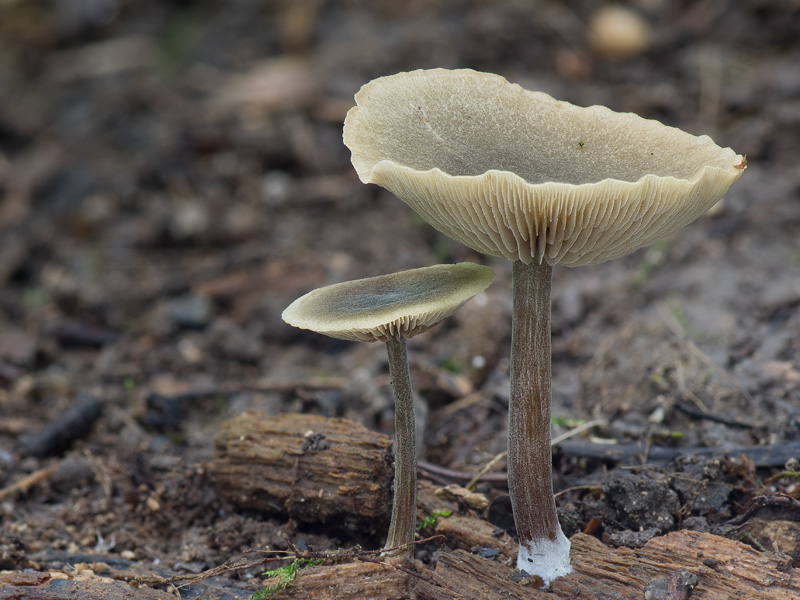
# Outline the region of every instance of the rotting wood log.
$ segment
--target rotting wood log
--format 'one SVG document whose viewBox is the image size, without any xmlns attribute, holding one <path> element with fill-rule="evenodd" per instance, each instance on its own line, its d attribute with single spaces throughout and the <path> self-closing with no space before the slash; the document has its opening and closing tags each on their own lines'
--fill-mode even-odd
<svg viewBox="0 0 800 600">
<path fill-rule="evenodd" d="M 711 534 L 683 530 L 654 538 L 641 549 L 611 549 L 595 538 L 577 533 L 572 539 L 572 559 L 575 573 L 552 582 L 550 591 L 563 598 L 610 598 L 624 600 L 642 600 L 646 584 L 655 579 L 670 576 L 676 571 L 686 571 L 695 575 L 698 581 L 691 597 L 695 600 L 722 600 L 746 598 L 758 598 L 762 600 L 795 600 L 800 597 L 800 570 L 790 568 L 788 556 L 770 552 L 759 552 L 747 545 Z"/>
<path fill-rule="evenodd" d="M 674 579 L 676 573 L 688 572 L 698 578 L 691 595 L 692 600 L 722 600 L 746 598 L 757 598 L 765 600 L 795 600 L 800 597 L 800 570 L 788 568 L 789 556 L 767 552 L 761 553 L 746 545 L 718 536 L 684 530 L 653 539 L 640 549 L 612 549 L 593 537 L 579 534 L 572 537 L 572 561 L 575 572 L 554 581 L 547 592 L 512 582 L 513 569 L 498 562 L 471 555 L 462 550 L 442 555 L 432 578 L 420 580 L 415 590 L 419 600 L 446 600 L 458 598 L 539 598 L 543 599 L 570 598 L 637 600 L 644 598 L 645 587 L 653 580 L 661 578 Z"/>
<path fill-rule="evenodd" d="M 295 584 L 285 589 L 277 591 L 270 597 L 274 600 L 301 599 L 327 600 L 360 599 L 379 600 L 405 600 L 411 597 L 411 589 L 417 578 L 393 566 L 389 563 L 354 562 L 345 564 L 325 565 L 305 568 L 299 571 Z"/>
<path fill-rule="evenodd" d="M 515 582 L 512 578 L 513 570 L 489 559 L 482 558 L 461 549 L 441 556 L 434 572 L 428 577 L 419 581 L 415 591 L 419 600 L 457 600 L 470 599 L 493 600 L 557 600 L 558 596 Z"/>
<path fill-rule="evenodd" d="M 42 572 L 9 572 L 0 574 L 0 600 L 73 600 L 77 598 L 84 600 L 175 600 L 175 595 L 150 588 L 137 588 L 125 583 L 101 577 L 93 577 L 81 578 L 73 574 Z"/>
<path fill-rule="evenodd" d="M 434 511 L 448 510 L 454 513 L 459 512 L 459 505 L 451 499 L 443 498 L 435 493 L 441 487 L 427 480 L 418 479 L 417 484 L 417 520 L 422 521 Z"/>
<path fill-rule="evenodd" d="M 410 564 L 390 563 L 373 554 L 358 561 L 301 568 L 292 586 L 274 593 L 275 600 L 312 598 L 322 600 L 369 598 L 375 600 L 447 600 L 479 598 L 483 600 L 517 599 L 544 600 L 568 599 L 625 600 L 690 598 L 694 600 L 736 600 L 754 598 L 761 600 L 797 600 L 800 596 L 800 569 L 792 568 L 792 557 L 772 552 L 759 552 L 747 545 L 715 535 L 684 530 L 652 539 L 641 549 L 610 548 L 595 538 L 582 534 L 573 535 L 571 553 L 574 572 L 554 581 L 548 591 L 537 589 L 535 581 L 520 579 L 499 553 L 496 559 L 482 558 L 465 550 L 443 551 L 433 571 L 420 563 Z M 67 598 L 136 600 L 174 597 L 157 590 L 132 587 L 120 581 L 90 574 L 83 580 L 77 566 L 75 572 L 56 574 L 47 571 L 36 573 L 13 572 L 0 574 L 0 599 L 63 600 Z"/>
<path fill-rule="evenodd" d="M 517 558 L 517 543 L 504 531 L 484 520 L 473 517 L 457 515 L 445 518 L 440 518 L 435 529 L 435 533 L 444 536 L 446 542 L 449 546 L 466 550 L 470 550 L 474 548 L 497 549 L 498 555 L 506 559 Z"/>
<path fill-rule="evenodd" d="M 210 475 L 222 497 L 243 508 L 282 513 L 306 522 L 326 522 L 342 518 L 348 524 L 370 522 L 374 527 L 387 519 L 391 508 L 392 459 L 390 438 L 350 421 L 304 414 L 284 414 L 272 417 L 255 411 L 249 411 L 223 423 L 215 441 L 215 453 Z"/>
</svg>

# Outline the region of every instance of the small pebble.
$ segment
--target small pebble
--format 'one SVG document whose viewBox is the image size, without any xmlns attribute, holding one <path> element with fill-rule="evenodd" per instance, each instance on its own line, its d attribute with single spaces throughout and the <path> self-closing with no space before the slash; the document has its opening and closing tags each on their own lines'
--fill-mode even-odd
<svg viewBox="0 0 800 600">
<path fill-rule="evenodd" d="M 186 294 L 172 299 L 167 302 L 167 309 L 169 317 L 173 322 L 180 326 L 199 329 L 204 327 L 211 321 L 213 310 L 211 302 L 208 298 L 194 294 Z"/>
<path fill-rule="evenodd" d="M 498 548 L 479 547 L 476 552 L 479 557 L 493 559 L 498 556 L 500 552 Z"/>
<path fill-rule="evenodd" d="M 608 5 L 597 11 L 591 20 L 589 27 L 589 34 L 592 47 L 599 55 L 611 58 L 626 58 L 635 56 L 642 53 L 650 46 L 652 35 L 651 29 L 647 21 L 635 12 L 625 7 L 614 5 Z"/>
</svg>

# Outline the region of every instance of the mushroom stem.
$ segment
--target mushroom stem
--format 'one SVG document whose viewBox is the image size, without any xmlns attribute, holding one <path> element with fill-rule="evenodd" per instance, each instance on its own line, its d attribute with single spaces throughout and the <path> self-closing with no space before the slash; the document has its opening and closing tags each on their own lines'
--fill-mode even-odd
<svg viewBox="0 0 800 600">
<path fill-rule="evenodd" d="M 508 484 L 519 541 L 518 568 L 531 574 L 541 576 L 546 586 L 554 579 L 571 571 L 569 559 L 569 541 L 561 531 L 556 512 L 552 483 L 552 459 L 550 442 L 551 372 L 551 282 L 552 267 L 544 261 L 540 264 L 534 260 L 529 264 L 519 261 L 514 262 L 512 275 L 513 293 L 508 450 Z"/>
<path fill-rule="evenodd" d="M 395 335 L 386 342 L 394 401 L 395 421 L 395 470 L 393 507 L 390 526 L 385 548 L 395 548 L 414 541 L 416 514 L 416 431 L 413 395 L 407 357 L 405 338 L 401 335 Z M 395 555 L 408 556 L 412 552 L 408 546 L 405 550 L 391 553 Z"/>
</svg>

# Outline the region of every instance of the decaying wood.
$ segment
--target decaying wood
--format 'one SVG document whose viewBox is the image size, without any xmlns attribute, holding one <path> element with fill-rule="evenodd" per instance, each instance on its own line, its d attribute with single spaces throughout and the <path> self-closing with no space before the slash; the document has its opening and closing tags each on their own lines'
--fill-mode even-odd
<svg viewBox="0 0 800 600">
<path fill-rule="evenodd" d="M 697 585 L 692 589 L 679 590 L 687 597 L 697 600 L 722 600 L 744 598 L 756 598 L 768 600 L 787 600 L 800 598 L 800 572 L 787 566 L 788 556 L 772 553 L 761 553 L 746 545 L 714 535 L 688 531 L 679 531 L 650 541 L 641 549 L 611 549 L 594 537 L 578 534 L 572 537 L 573 574 L 555 580 L 547 593 L 512 582 L 513 570 L 497 561 L 480 558 L 460 550 L 442 555 L 432 578 L 419 581 L 416 590 L 419 600 L 444 600 L 452 598 L 548 598 L 601 598 L 609 600 L 642 600 L 647 585 L 655 579 L 667 578 L 667 592 L 688 574 L 697 577 Z"/>
<path fill-rule="evenodd" d="M 647 591 L 650 596 L 682 594 L 685 598 L 715 600 L 748 597 L 776 600 L 800 599 L 800 575 L 785 554 L 758 551 L 751 546 L 710 534 L 682 531 L 653 539 L 640 549 L 612 549 L 593 537 L 577 534 L 572 540 L 573 574 L 556 580 L 548 593 L 513 580 L 514 570 L 507 565 L 516 554 L 516 543 L 489 523 L 474 516 L 458 515 L 439 519 L 434 531 L 444 537 L 445 548 L 434 571 L 417 564 L 415 573 L 395 564 L 363 561 L 303 568 L 293 586 L 280 592 L 275 598 L 332 598 L 365 597 L 390 600 L 415 594 L 421 600 L 443 600 L 451 598 L 597 598 L 641 600 Z M 212 469 L 213 480 L 222 494 L 243 507 L 267 510 L 276 508 L 303 520 L 324 521 L 334 517 L 369 519 L 388 516 L 392 475 L 389 439 L 345 420 L 293 414 L 273 417 L 251 411 L 225 423 L 215 441 L 216 453 Z M 428 482 L 420 482 L 419 515 L 423 519 L 445 502 Z M 497 550 L 494 558 L 483 558 L 469 552 L 479 550 Z M 678 589 L 676 582 L 693 581 L 696 576 L 698 584 Z M 446 500 L 448 509 L 462 508 Z"/>
<path fill-rule="evenodd" d="M 275 598 L 362 598 L 389 599 L 414 597 L 418 600 L 450 600 L 472 598 L 487 600 L 513 599 L 554 600 L 558 598 L 579 598 L 613 600 L 670 599 L 722 600 L 748 598 L 771 600 L 794 600 L 800 597 L 800 571 L 791 568 L 789 556 L 770 552 L 759 552 L 744 544 L 714 535 L 684 530 L 653 539 L 640 549 L 610 548 L 594 537 L 578 534 L 572 537 L 572 560 L 574 573 L 556 580 L 548 591 L 537 588 L 535 580 L 526 579 L 508 565 L 508 558 L 517 552 L 513 542 L 493 538 L 488 522 L 481 528 L 479 519 L 458 516 L 440 520 L 436 533 L 444 533 L 449 543 L 464 547 L 496 548 L 500 550 L 493 559 L 480 557 L 464 549 L 446 550 L 439 557 L 435 570 L 429 570 L 416 563 L 416 574 L 389 564 L 357 563 L 319 566 L 300 570 L 295 585 L 280 592 Z"/>
<path fill-rule="evenodd" d="M 428 578 L 419 581 L 416 590 L 418 600 L 459 600 L 464 599 L 499 600 L 503 599 L 514 600 L 558 600 L 556 596 L 516 582 L 512 578 L 513 570 L 489 559 L 485 559 L 461 550 L 440 556 L 436 569 Z"/>
<path fill-rule="evenodd" d="M 685 570 L 679 570 L 673 572 L 668 576 L 651 580 L 645 587 L 644 594 L 645 600 L 688 600 L 691 596 L 698 582 L 696 575 Z"/>
<path fill-rule="evenodd" d="M 325 522 L 335 518 L 369 521 L 374 525 L 386 519 L 391 509 L 392 456 L 390 439 L 347 420 L 326 418 L 312 415 L 286 414 L 273 417 L 254 411 L 249 411 L 223 424 L 215 440 L 215 455 L 211 470 L 212 479 L 221 495 L 243 508 L 281 512 L 303 521 Z"/>
<path fill-rule="evenodd" d="M 693 600 L 723 600 L 745 598 L 758 598 L 762 600 L 795 600 L 800 597 L 800 570 L 789 568 L 787 556 L 769 552 L 759 552 L 747 545 L 715 535 L 684 530 L 651 539 L 642 549 L 611 549 L 595 538 L 580 534 L 572 537 L 572 554 L 575 573 L 553 581 L 550 592 L 564 598 L 578 597 L 641 600 L 645 586 L 653 579 L 670 576 L 676 571 L 684 570 L 696 576 L 698 581 L 691 596 Z"/>
<path fill-rule="evenodd" d="M 24 599 L 29 600 L 73 600 L 77 598 L 84 600 L 174 600 L 175 596 L 166 592 L 149 588 L 135 588 L 126 583 L 90 575 L 83 577 L 78 574 L 39 572 L 28 573 L 22 572 L 0 573 L 0 600 Z"/>
<path fill-rule="evenodd" d="M 459 512 L 459 505 L 451 499 L 444 498 L 436 493 L 441 487 L 427 480 L 418 479 L 417 484 L 417 520 L 421 522 L 435 511 L 449 511 L 453 513 Z"/>
<path fill-rule="evenodd" d="M 275 600 L 300 599 L 329 600 L 355 599 L 387 600 L 405 600 L 410 597 L 412 585 L 417 578 L 387 563 L 361 562 L 344 564 L 308 567 L 301 570 L 294 585 L 277 592 L 271 597 Z"/>
<path fill-rule="evenodd" d="M 652 539 L 642 549 L 610 548 L 592 536 L 577 534 L 572 538 L 572 574 L 555 580 L 548 591 L 537 588 L 535 580 L 520 578 L 501 551 L 494 559 L 481 557 L 461 549 L 443 551 L 433 571 L 420 564 L 392 563 L 374 554 L 349 563 L 327 564 L 301 569 L 292 585 L 271 596 L 277 600 L 312 598 L 322 600 L 369 598 L 375 600 L 447 600 L 479 598 L 483 600 L 517 599 L 550 600 L 573 598 L 616 600 L 666 599 L 727 600 L 754 598 L 761 600 L 795 600 L 800 597 L 800 570 L 792 568 L 790 556 L 771 552 L 760 552 L 747 545 L 715 535 L 683 530 Z M 62 600 L 68 598 L 137 600 L 175 597 L 158 590 L 132 587 L 115 577 L 101 577 L 77 567 L 70 572 L 0 573 L 0 599 Z M 468 527 L 451 527 L 450 539 L 468 539 Z"/>
<path fill-rule="evenodd" d="M 499 555 L 505 558 L 516 558 L 518 548 L 516 542 L 506 533 L 485 520 L 467 516 L 454 515 L 450 517 L 439 519 L 435 530 L 436 534 L 444 536 L 448 544 L 452 547 L 468 550 L 475 548 L 486 548 L 499 550 Z"/>
</svg>

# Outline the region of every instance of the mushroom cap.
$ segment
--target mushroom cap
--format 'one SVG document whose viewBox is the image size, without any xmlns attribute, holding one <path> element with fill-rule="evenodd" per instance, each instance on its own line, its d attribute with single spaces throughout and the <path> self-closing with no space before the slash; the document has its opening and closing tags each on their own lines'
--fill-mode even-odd
<svg viewBox="0 0 800 600">
<path fill-rule="evenodd" d="M 616 113 L 603 106 L 580 107 L 520 87 L 496 75 L 467 70 L 431 69 L 380 77 L 362 87 L 345 121 L 343 140 L 352 152 L 352 162 L 361 180 L 388 188 L 442 233 L 480 252 L 528 263 L 533 261 L 574 266 L 597 263 L 622 256 L 684 227 L 712 206 L 742 174 L 746 160 L 729 148 L 720 148 L 707 136 L 696 136 L 631 113 Z"/>
<path fill-rule="evenodd" d="M 410 338 L 432 327 L 450 315 L 468 300 L 491 284 L 495 277 L 492 268 L 471 263 L 460 263 L 452 265 L 438 265 L 336 284 L 314 290 L 297 299 L 284 310 L 282 317 L 285 322 L 299 328 L 312 330 L 335 338 L 352 341 L 385 341 L 397 335 Z"/>
</svg>

